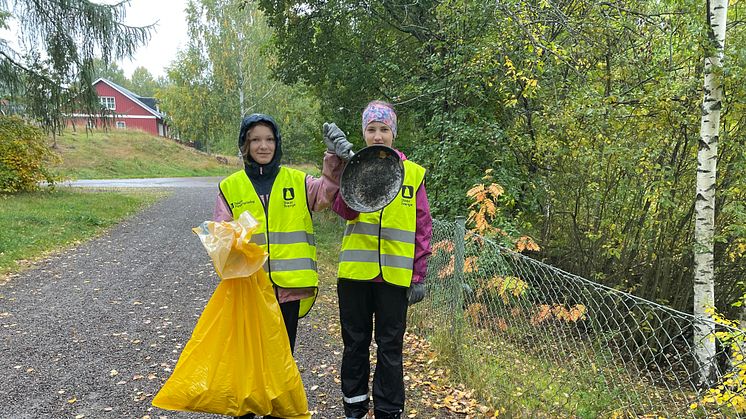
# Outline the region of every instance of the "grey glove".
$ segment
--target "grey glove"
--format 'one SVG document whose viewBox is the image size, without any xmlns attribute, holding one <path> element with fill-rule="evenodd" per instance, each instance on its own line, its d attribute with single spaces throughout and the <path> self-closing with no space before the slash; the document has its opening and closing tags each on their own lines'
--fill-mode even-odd
<svg viewBox="0 0 746 419">
<path fill-rule="evenodd" d="M 324 122 L 322 129 L 323 139 L 327 147 L 327 151 L 331 153 L 335 153 L 334 138 L 341 136 L 345 136 L 343 132 L 337 127 L 335 123 L 328 123 Z"/>
<path fill-rule="evenodd" d="M 323 138 L 327 147 L 327 151 L 335 154 L 346 161 L 350 159 L 353 154 L 351 150 L 353 146 L 346 138 L 345 133 L 334 123 L 323 123 Z"/>
<path fill-rule="evenodd" d="M 412 283 L 407 291 L 408 304 L 412 305 L 421 301 L 426 295 L 426 288 L 424 283 Z"/>
<path fill-rule="evenodd" d="M 345 161 L 349 161 L 354 154 L 352 151 L 353 145 L 344 137 L 339 137 L 334 140 L 335 154 Z"/>
</svg>

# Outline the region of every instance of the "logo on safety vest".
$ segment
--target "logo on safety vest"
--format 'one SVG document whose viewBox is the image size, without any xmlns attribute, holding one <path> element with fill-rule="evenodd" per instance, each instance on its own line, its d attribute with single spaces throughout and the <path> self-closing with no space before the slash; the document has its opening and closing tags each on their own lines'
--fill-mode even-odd
<svg viewBox="0 0 746 419">
<path fill-rule="evenodd" d="M 295 197 L 295 195 L 294 188 L 290 187 L 291 188 L 283 188 L 283 198 L 287 201 L 293 200 Z"/>
<path fill-rule="evenodd" d="M 413 186 L 407 185 L 403 185 L 402 188 L 402 197 L 406 199 L 409 199 L 413 198 L 414 194 L 414 190 Z"/>
<path fill-rule="evenodd" d="M 245 205 L 249 205 L 254 203 L 254 200 L 247 201 L 239 200 L 240 201 L 232 202 L 230 204 L 231 209 L 233 209 L 241 207 Z"/>
</svg>

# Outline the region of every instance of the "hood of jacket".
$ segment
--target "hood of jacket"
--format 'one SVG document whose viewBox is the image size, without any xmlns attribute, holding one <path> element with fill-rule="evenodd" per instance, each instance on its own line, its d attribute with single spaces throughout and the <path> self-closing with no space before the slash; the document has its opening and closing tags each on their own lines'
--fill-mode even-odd
<svg viewBox="0 0 746 419">
<path fill-rule="evenodd" d="M 254 178 L 268 176 L 274 177 L 279 169 L 282 155 L 282 146 L 281 135 L 277 124 L 273 118 L 268 115 L 255 113 L 244 117 L 241 124 L 238 141 L 239 150 L 242 150 L 246 140 L 246 134 L 253 125 L 260 122 L 268 123 L 272 128 L 276 143 L 275 150 L 272 160 L 263 166 L 258 163 L 248 154 L 243 156 L 245 171 L 250 178 Z"/>
</svg>

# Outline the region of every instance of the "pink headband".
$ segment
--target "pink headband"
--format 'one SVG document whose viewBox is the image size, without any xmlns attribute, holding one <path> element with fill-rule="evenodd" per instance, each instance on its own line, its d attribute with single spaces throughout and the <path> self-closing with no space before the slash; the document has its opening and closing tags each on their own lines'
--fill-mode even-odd
<svg viewBox="0 0 746 419">
<path fill-rule="evenodd" d="M 364 132 L 369 123 L 374 122 L 381 122 L 388 126 L 392 131 L 394 138 L 397 134 L 397 117 L 395 111 L 390 107 L 380 103 L 373 102 L 369 104 L 363 112 L 362 117 L 362 127 Z"/>
</svg>

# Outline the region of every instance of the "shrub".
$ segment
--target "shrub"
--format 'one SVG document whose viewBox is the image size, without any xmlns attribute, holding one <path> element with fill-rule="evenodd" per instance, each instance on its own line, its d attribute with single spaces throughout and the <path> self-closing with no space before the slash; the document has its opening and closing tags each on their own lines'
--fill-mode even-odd
<svg viewBox="0 0 746 419">
<path fill-rule="evenodd" d="M 60 158 L 48 148 L 45 142 L 46 136 L 42 130 L 27 123 L 16 116 L 0 116 L 0 193 L 11 193 L 38 190 L 38 182 L 44 180 L 53 185 L 54 178 L 46 167 L 50 163 Z"/>
</svg>

